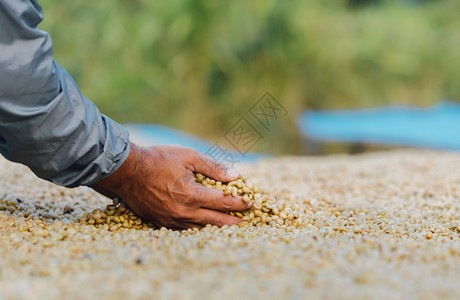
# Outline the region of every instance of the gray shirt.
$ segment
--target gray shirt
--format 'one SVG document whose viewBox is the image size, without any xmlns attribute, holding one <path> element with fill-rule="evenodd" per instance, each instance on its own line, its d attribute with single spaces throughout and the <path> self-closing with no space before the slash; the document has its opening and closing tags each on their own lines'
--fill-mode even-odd
<svg viewBox="0 0 460 300">
<path fill-rule="evenodd" d="M 72 187 L 91 184 L 112 174 L 127 158 L 129 151 L 129 139 L 127 130 L 106 116 L 102 115 L 94 103 L 82 95 L 77 85 L 71 77 L 53 58 L 51 38 L 46 32 L 37 29 L 37 25 L 43 20 L 41 6 L 35 0 L 0 0 L 0 153 L 9 160 L 26 165 L 39 177 L 63 186 Z"/>
</svg>

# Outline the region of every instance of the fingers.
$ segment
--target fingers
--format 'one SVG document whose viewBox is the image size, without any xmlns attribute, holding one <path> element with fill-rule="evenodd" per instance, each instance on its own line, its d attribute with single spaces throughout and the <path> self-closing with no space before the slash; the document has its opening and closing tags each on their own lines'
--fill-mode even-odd
<svg viewBox="0 0 460 300">
<path fill-rule="evenodd" d="M 195 211 L 194 216 L 194 223 L 200 224 L 204 226 L 208 224 L 214 225 L 220 227 L 224 225 L 235 225 L 241 222 L 241 219 L 237 217 L 231 216 L 227 214 L 220 212 L 202 208 L 204 209 L 199 209 Z"/>
<path fill-rule="evenodd" d="M 224 196 L 223 191 L 211 188 L 207 188 L 197 183 L 193 185 L 196 187 L 197 191 L 195 194 L 198 196 L 197 203 L 198 207 L 206 208 L 225 212 L 232 211 L 241 211 L 249 209 L 252 205 L 252 202 L 248 203 L 244 202 L 241 196 L 232 197 L 231 195 Z"/>
<path fill-rule="evenodd" d="M 216 180 L 224 182 L 229 182 L 237 179 L 239 175 L 239 171 L 234 169 L 229 168 L 223 164 L 215 161 L 208 156 L 204 154 L 194 151 L 194 158 L 191 162 L 193 169 L 193 171 L 201 173 Z"/>
</svg>

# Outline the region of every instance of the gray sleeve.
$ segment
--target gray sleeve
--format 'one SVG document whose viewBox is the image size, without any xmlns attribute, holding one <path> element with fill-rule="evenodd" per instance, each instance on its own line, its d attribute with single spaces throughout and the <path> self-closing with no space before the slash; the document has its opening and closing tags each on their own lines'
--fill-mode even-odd
<svg viewBox="0 0 460 300">
<path fill-rule="evenodd" d="M 72 187 L 91 184 L 110 175 L 117 170 L 126 159 L 129 152 L 129 139 L 127 130 L 109 118 L 101 114 L 96 105 L 82 95 L 77 85 L 66 71 L 53 60 L 51 39 L 47 33 L 37 29 L 37 25 L 43 20 L 40 4 L 33 0 L 0 0 L 0 153 L 9 160 L 26 165 L 39 177 L 63 186 Z"/>
</svg>

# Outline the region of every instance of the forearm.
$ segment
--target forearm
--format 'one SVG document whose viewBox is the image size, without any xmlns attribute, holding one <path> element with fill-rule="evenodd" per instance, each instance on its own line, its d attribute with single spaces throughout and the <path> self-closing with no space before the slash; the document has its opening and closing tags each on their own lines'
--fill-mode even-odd
<svg viewBox="0 0 460 300">
<path fill-rule="evenodd" d="M 27 165 L 37 176 L 63 186 L 89 185 L 110 175 L 122 165 L 129 153 L 129 139 L 127 130 L 120 125 L 101 114 L 95 105 L 81 94 L 78 87 L 69 74 L 62 69 L 53 59 L 51 40 L 48 34 L 35 28 L 42 19 L 41 9 L 35 1 L 17 0 L 0 0 L 0 151 L 7 159 Z"/>
</svg>

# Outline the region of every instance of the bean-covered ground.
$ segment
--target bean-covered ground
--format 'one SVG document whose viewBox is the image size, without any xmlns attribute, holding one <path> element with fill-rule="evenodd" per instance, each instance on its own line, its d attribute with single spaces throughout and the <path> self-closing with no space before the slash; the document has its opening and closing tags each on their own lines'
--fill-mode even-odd
<svg viewBox="0 0 460 300">
<path fill-rule="evenodd" d="M 460 154 L 412 150 L 399 150 L 353 156 L 303 157 L 284 157 L 261 161 L 254 165 L 242 165 L 241 171 L 264 190 L 298 208 L 301 220 L 294 226 L 237 226 L 218 228 L 209 226 L 201 230 L 178 231 L 146 229 L 131 229 L 112 231 L 76 222 L 83 215 L 111 203 L 87 188 L 64 189 L 38 179 L 26 168 L 0 159 L 0 299 L 287 299 L 458 299 L 460 295 Z"/>
</svg>

